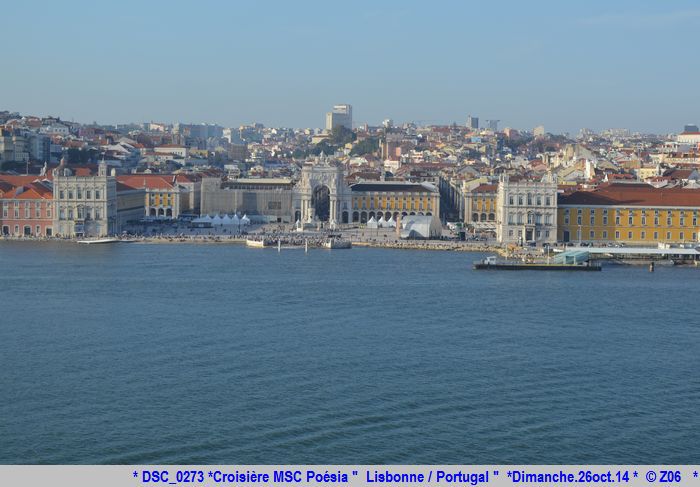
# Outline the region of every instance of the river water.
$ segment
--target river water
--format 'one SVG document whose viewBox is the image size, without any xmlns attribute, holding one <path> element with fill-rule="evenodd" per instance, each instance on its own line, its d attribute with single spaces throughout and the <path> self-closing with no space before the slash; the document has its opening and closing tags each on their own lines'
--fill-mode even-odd
<svg viewBox="0 0 700 487">
<path fill-rule="evenodd" d="M 81 246 L 75 244 L 0 242 L 0 463 L 233 464 L 378 464 L 391 463 L 491 464 L 500 463 L 695 463 L 700 432 L 700 321 L 697 304 L 700 282 L 699 269 L 611 266 L 598 273 L 472 271 L 471 263 L 479 254 L 354 248 L 350 251 L 247 249 L 238 245 L 132 244 Z"/>
</svg>

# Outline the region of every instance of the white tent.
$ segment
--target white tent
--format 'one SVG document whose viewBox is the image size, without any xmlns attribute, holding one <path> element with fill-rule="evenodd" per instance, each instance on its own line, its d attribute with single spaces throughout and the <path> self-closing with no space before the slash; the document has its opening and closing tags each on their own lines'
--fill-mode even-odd
<svg viewBox="0 0 700 487">
<path fill-rule="evenodd" d="M 395 228 L 396 226 L 396 222 L 393 217 L 392 215 L 389 220 L 386 222 L 387 226 L 391 228 Z"/>
<path fill-rule="evenodd" d="M 222 225 L 228 226 L 232 225 L 232 220 L 227 213 L 226 213 L 222 219 Z"/>
<path fill-rule="evenodd" d="M 212 222 L 212 218 L 207 214 L 202 219 L 203 222 L 206 223 L 210 223 Z"/>
<path fill-rule="evenodd" d="M 250 220 L 247 216 L 247 214 L 243 214 L 245 215 L 240 219 L 240 223 L 243 225 L 248 225 L 250 224 Z"/>
<path fill-rule="evenodd" d="M 377 223 L 377 226 L 381 228 L 386 226 L 386 221 L 385 221 L 383 216 L 380 216 L 380 217 Z"/>
<path fill-rule="evenodd" d="M 367 228 L 374 229 L 378 228 L 378 224 L 373 215 L 367 222 Z"/>
<path fill-rule="evenodd" d="M 232 223 L 232 224 L 237 226 L 240 224 L 240 220 L 238 216 L 235 213 L 231 219 Z"/>
<path fill-rule="evenodd" d="M 212 222 L 211 222 L 213 226 L 221 226 L 223 221 L 221 217 L 217 214 L 212 220 Z"/>
</svg>

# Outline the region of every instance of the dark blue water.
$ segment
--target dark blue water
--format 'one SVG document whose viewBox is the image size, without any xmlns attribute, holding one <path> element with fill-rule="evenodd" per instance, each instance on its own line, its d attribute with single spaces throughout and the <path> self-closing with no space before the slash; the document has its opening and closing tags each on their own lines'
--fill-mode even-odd
<svg viewBox="0 0 700 487">
<path fill-rule="evenodd" d="M 700 427 L 700 323 L 697 306 L 700 270 L 695 269 L 607 267 L 602 273 L 472 272 L 471 261 L 482 256 L 458 253 L 355 249 L 348 251 L 259 250 L 230 245 L 150 245 L 80 246 L 73 244 L 1 243 L 0 252 L 0 463 L 312 463 L 431 463 L 454 464 L 521 463 L 695 463 Z"/>
</svg>

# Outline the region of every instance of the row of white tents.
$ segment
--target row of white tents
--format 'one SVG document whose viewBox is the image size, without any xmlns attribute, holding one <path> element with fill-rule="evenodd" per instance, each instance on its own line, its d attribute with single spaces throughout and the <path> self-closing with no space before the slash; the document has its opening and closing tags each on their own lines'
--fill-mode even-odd
<svg viewBox="0 0 700 487">
<path fill-rule="evenodd" d="M 383 216 L 379 216 L 381 217 L 377 221 L 373 215 L 367 222 L 367 228 L 396 228 L 396 222 L 392 216 L 386 221 Z"/>
<path fill-rule="evenodd" d="M 226 214 L 222 217 L 218 214 L 212 217 L 208 215 L 193 220 L 192 223 L 197 224 L 210 224 L 213 226 L 246 226 L 251 224 L 250 219 L 245 215 L 239 218 L 237 214 L 233 214 L 233 217 Z"/>
</svg>

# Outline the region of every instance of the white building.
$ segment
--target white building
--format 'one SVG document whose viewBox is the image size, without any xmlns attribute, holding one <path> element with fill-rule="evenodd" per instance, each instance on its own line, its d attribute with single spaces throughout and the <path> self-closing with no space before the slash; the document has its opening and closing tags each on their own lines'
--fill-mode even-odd
<svg viewBox="0 0 700 487">
<path fill-rule="evenodd" d="M 523 180 L 519 181 L 510 181 L 508 175 L 502 175 L 499 180 L 496 222 L 498 242 L 504 244 L 514 244 L 523 245 L 533 243 L 538 245 L 555 243 L 557 238 L 557 182 L 549 173 L 540 181 Z"/>
<path fill-rule="evenodd" d="M 332 111 L 326 114 L 326 130 L 329 131 L 338 126 L 342 126 L 348 129 L 352 130 L 352 106 L 348 104 L 341 104 L 334 106 Z"/>
<path fill-rule="evenodd" d="M 160 146 L 154 148 L 154 152 L 163 154 L 167 154 L 179 157 L 185 159 L 189 156 L 189 152 L 187 147 L 174 144 L 168 144 Z"/>
<path fill-rule="evenodd" d="M 64 160 L 58 168 L 54 169 L 53 186 L 54 203 L 56 208 L 54 215 L 54 233 L 66 237 L 104 236 L 117 233 L 117 196 L 116 177 L 108 174 L 107 164 L 99 164 L 98 175 L 74 175 L 72 170 L 66 167 Z"/>
<path fill-rule="evenodd" d="M 696 147 L 700 142 L 700 132 L 684 132 L 677 135 L 676 141 L 680 144 L 687 144 Z"/>
</svg>

